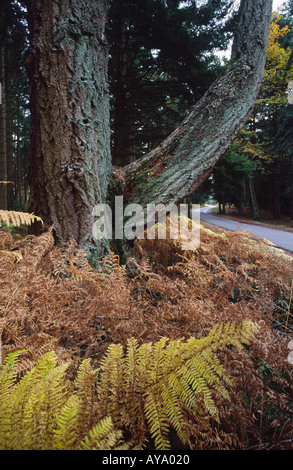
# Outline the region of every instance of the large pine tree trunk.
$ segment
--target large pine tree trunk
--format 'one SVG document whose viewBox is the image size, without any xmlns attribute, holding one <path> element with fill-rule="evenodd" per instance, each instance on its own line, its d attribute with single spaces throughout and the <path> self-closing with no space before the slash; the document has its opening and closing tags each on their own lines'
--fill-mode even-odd
<svg viewBox="0 0 293 470">
<path fill-rule="evenodd" d="M 226 70 L 209 89 L 182 124 L 157 148 L 137 161 L 130 164 L 117 174 L 124 184 L 124 194 L 127 200 L 144 205 L 151 203 L 176 203 L 199 187 L 212 171 L 214 166 L 227 149 L 249 117 L 259 92 L 263 76 L 266 58 L 266 53 L 272 8 L 272 0 L 242 0 L 239 11 L 238 25 L 233 44 L 231 60 Z"/>
<path fill-rule="evenodd" d="M 105 200 L 111 171 L 109 115 L 107 72 L 108 52 L 104 34 L 108 3 L 107 0 L 27 0 L 30 46 L 26 62 L 30 79 L 31 93 L 31 126 L 30 171 L 30 197 L 29 210 L 42 217 L 46 223 L 54 224 L 57 239 L 62 242 L 74 238 L 81 246 L 91 242 L 92 212 L 94 205 Z"/>
</svg>

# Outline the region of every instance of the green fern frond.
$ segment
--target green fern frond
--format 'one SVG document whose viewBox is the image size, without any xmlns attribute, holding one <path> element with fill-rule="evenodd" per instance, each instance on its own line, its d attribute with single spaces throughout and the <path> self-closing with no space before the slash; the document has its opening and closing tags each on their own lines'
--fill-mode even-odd
<svg viewBox="0 0 293 470">
<path fill-rule="evenodd" d="M 43 222 L 41 218 L 32 214 L 24 212 L 9 211 L 5 210 L 0 210 L 0 223 L 4 223 L 8 226 L 20 227 L 22 225 L 30 225 L 35 222 L 38 221 L 42 223 L 43 225 Z"/>
<path fill-rule="evenodd" d="M 4 363 L 0 365 L 0 408 L 4 401 L 8 396 L 15 382 L 17 375 L 17 370 L 16 366 L 20 360 L 20 355 L 25 351 L 17 351 L 10 354 L 5 358 Z"/>
</svg>

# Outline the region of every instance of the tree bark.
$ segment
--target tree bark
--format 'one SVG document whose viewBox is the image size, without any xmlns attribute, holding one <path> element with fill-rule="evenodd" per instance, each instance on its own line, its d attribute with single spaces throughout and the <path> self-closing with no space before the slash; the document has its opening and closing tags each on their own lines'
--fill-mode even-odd
<svg viewBox="0 0 293 470">
<path fill-rule="evenodd" d="M 212 171 L 214 166 L 227 149 L 247 120 L 252 110 L 260 89 L 264 71 L 272 8 L 272 0 L 242 0 L 240 5 L 238 23 L 232 50 L 231 60 L 225 72 L 221 75 L 200 100 L 186 119 L 161 145 L 151 152 L 117 172 L 117 176 L 122 182 L 124 186 L 123 192 L 127 201 L 135 202 L 144 206 L 151 203 L 176 203 L 199 187 Z"/>
<path fill-rule="evenodd" d="M 92 211 L 95 204 L 105 202 L 111 169 L 108 87 L 107 76 L 108 49 L 104 35 L 108 4 L 108 0 L 27 0 L 28 18 L 30 34 L 30 47 L 27 55 L 26 64 L 30 79 L 31 95 L 30 103 L 31 111 L 30 176 L 30 199 L 28 209 L 42 217 L 46 224 L 54 224 L 56 238 L 60 243 L 74 238 L 81 246 L 91 242 Z"/>
</svg>

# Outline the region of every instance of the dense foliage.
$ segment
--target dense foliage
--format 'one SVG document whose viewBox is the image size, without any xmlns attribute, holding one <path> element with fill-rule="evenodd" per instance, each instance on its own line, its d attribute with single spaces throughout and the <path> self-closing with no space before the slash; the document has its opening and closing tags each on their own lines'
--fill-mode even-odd
<svg viewBox="0 0 293 470">
<path fill-rule="evenodd" d="M 54 227 L 38 236 L 28 235 L 26 226 L 40 219 L 19 210 L 28 199 L 27 158 L 29 119 L 27 79 L 25 68 L 27 33 L 25 2 L 5 1 L 1 17 L 0 66 L 4 103 L 0 112 L 0 449 L 190 449 L 201 450 L 292 449 L 292 390 L 293 272 L 292 257 L 263 240 L 255 240 L 248 234 L 216 232 L 214 228 L 201 227 L 201 244 L 195 251 L 183 251 L 180 240 L 141 240 L 123 245 L 123 259 L 110 250 L 101 260 L 93 251 L 91 261 L 73 238 L 70 243 L 57 243 Z M 233 29 L 233 2 L 215 1 L 142 0 L 138 2 L 123 0 L 110 2 L 108 29 L 110 60 L 109 76 L 111 108 L 113 162 L 121 166 L 155 146 L 172 130 L 220 72 L 223 65 L 215 52 L 225 47 Z M 250 202 L 254 217 L 259 217 L 258 209 L 269 209 L 275 217 L 293 215 L 292 158 L 292 105 L 288 105 L 286 91 L 292 75 L 292 0 L 284 13 L 273 15 L 263 85 L 252 117 L 214 170 L 213 174 L 191 198 L 203 200 L 212 192 L 224 210 L 228 202 L 240 209 Z M 78 165 L 70 167 L 67 160 L 56 176 L 42 180 L 37 172 L 35 177 L 50 195 L 57 207 L 64 201 L 81 228 L 82 204 L 88 195 L 77 175 L 90 175 Z M 49 53 L 54 53 L 49 40 L 37 80 L 43 83 Z M 150 179 L 166 169 L 161 156 L 154 158 Z M 62 140 L 63 133 L 49 133 L 53 116 L 47 111 L 48 141 Z M 204 109 L 205 115 L 216 112 L 221 102 L 217 94 Z M 76 15 L 67 30 L 71 45 L 75 27 L 81 16 Z M 66 177 L 62 193 L 52 194 L 61 174 Z M 69 141 L 78 140 L 71 131 L 75 125 L 69 113 Z M 55 168 L 64 154 L 53 146 Z M 92 100 L 77 102 L 96 109 Z M 42 156 L 40 151 L 30 160 L 38 163 Z M 69 182 L 71 199 L 64 197 Z M 143 179 L 148 168 L 134 176 Z M 87 117 L 83 121 L 84 128 L 92 124 Z M 50 38 L 51 17 L 46 18 Z M 123 184 L 123 176 L 111 184 Z M 27 63 L 37 57 L 31 54 L 27 56 Z M 107 198 L 114 198 L 109 186 Z M 36 23 L 44 17 L 36 14 Z M 81 2 L 75 4 L 80 14 Z M 81 146 L 89 142 L 80 138 Z M 37 131 L 37 118 L 32 129 Z M 67 81 L 58 82 L 66 88 Z M 96 134 L 92 141 L 100 142 Z"/>
<path fill-rule="evenodd" d="M 208 1 L 203 4 L 194 0 L 182 3 L 178 0 L 165 1 L 159 0 L 111 1 L 109 14 L 108 35 L 110 52 L 109 75 L 112 100 L 113 156 L 114 164 L 124 165 L 156 146 L 177 127 L 195 102 L 200 98 L 221 71 L 222 65 L 215 52 L 226 48 L 233 29 L 232 1 Z"/>
<path fill-rule="evenodd" d="M 110 2 L 107 36 L 109 44 L 109 79 L 111 100 L 112 154 L 113 164 L 124 165 L 155 146 L 178 125 L 197 99 L 203 94 L 221 70 L 222 64 L 214 51 L 225 49 L 233 31 L 233 2 L 209 1 L 204 4 L 193 0 L 182 6 L 180 1 L 142 0 L 138 2 L 123 0 Z M 25 2 L 8 1 L 3 4 L 1 23 L 3 32 L 0 39 L 4 60 L 1 75 L 6 76 L 6 90 L 3 94 L 5 105 L 0 121 L 3 125 L 3 139 L 0 132 L 0 181 L 11 181 L 8 186 L 1 183 L 0 203 L 2 209 L 22 209 L 29 195 L 29 174 L 28 161 L 30 122 L 28 81 L 25 53 L 28 48 L 28 32 Z"/>
<path fill-rule="evenodd" d="M 267 214 L 276 219 L 283 217 L 293 218 L 293 203 L 292 128 L 291 123 L 292 105 L 288 103 L 288 82 L 293 79 L 292 46 L 293 22 L 290 10 L 274 13 L 272 20 L 268 46 L 266 67 L 261 90 L 253 112 L 247 124 L 241 131 L 226 155 L 220 160 L 213 173 L 213 185 L 210 192 L 220 204 L 233 204 L 239 211 L 244 206 L 251 206 L 251 216 L 256 219 L 260 219 L 262 214 Z"/>
<path fill-rule="evenodd" d="M 2 60 L 0 68 L 0 78 L 2 86 L 2 101 L 0 117 L 0 201 L 1 209 L 22 209 L 27 199 L 28 191 L 28 157 L 30 126 L 29 99 L 29 91 L 28 78 L 25 66 L 25 55 L 28 45 L 28 36 L 26 20 L 26 13 L 20 2 L 3 1 L 1 5 L 1 16 L 0 23 L 1 27 L 0 48 Z M 9 181 L 8 185 L 3 184 L 2 181 Z"/>
<path fill-rule="evenodd" d="M 264 242 L 253 240 L 238 233 L 218 234 L 202 226 L 200 248 L 195 252 L 182 252 L 179 240 L 140 240 L 129 254 L 126 264 L 122 265 L 116 255 L 109 253 L 98 270 L 89 265 L 84 253 L 73 244 L 62 249 L 54 247 L 54 240 L 50 232 L 37 237 L 29 236 L 19 239 L 18 234 L 0 231 L 0 315 L 2 359 L 9 361 L 9 355 L 22 350 L 18 366 L 11 371 L 16 382 L 33 367 L 42 356 L 54 351 L 54 364 L 67 364 L 66 375 L 72 381 L 81 362 L 88 359 L 94 369 L 101 369 L 105 375 L 104 399 L 98 394 L 99 388 L 86 392 L 93 393 L 92 411 L 81 438 L 79 425 L 70 427 L 70 433 L 80 444 L 99 419 L 112 418 L 105 436 L 111 435 L 113 422 L 133 446 L 144 444 L 154 449 L 154 441 L 148 439 L 147 429 L 153 429 L 158 445 L 167 445 L 166 437 L 177 448 L 183 446 L 168 432 L 170 421 L 180 435 L 188 436 L 186 443 L 194 449 L 292 449 L 292 365 L 288 359 L 288 346 L 292 333 L 292 259 Z M 232 381 L 225 384 L 230 400 L 216 390 L 220 382 L 209 376 L 201 359 L 196 363 L 204 377 L 191 374 L 197 406 L 203 407 L 201 412 L 178 408 L 179 404 L 170 386 L 178 376 L 173 376 L 173 382 L 169 383 L 163 372 L 169 363 L 162 358 L 172 353 L 174 362 L 184 350 L 184 341 L 205 340 L 218 325 L 229 328 L 232 322 L 237 328 L 244 322 L 252 323 L 257 329 L 248 346 L 240 350 L 223 345 L 216 352 L 223 368 L 220 374 L 222 380 L 225 369 Z M 80 410 L 75 398 L 70 398 L 65 410 L 61 411 L 69 394 L 58 394 L 60 400 L 53 404 L 54 390 L 48 391 L 47 385 L 40 383 L 44 401 L 37 400 L 36 389 L 25 395 L 18 395 L 19 388 L 9 392 L 23 400 L 30 400 L 27 406 L 47 407 L 46 393 L 52 393 L 52 407 L 58 407 L 59 427 L 65 424 L 65 415 L 78 424 Z M 156 351 L 161 351 L 162 382 L 146 415 L 140 411 L 142 403 L 139 393 L 146 394 L 146 383 L 152 376 L 150 371 L 145 378 L 139 375 L 144 366 L 134 363 L 145 360 L 150 368 Z M 151 409 L 164 396 L 164 381 L 168 389 L 166 406 L 156 420 Z M 16 426 L 17 440 L 13 448 L 22 446 L 23 428 Z M 205 360 L 217 371 L 220 366 L 205 354 Z M 192 396 L 187 390 L 183 400 L 190 408 Z M 132 353 L 122 358 L 126 347 L 132 340 Z M 218 417 L 207 411 L 214 401 Z M 206 395 L 205 380 L 209 381 L 212 395 Z M 154 430 L 160 421 L 164 430 L 162 435 Z M 133 392 L 137 401 L 123 399 Z M 62 367 L 51 376 L 61 378 Z M 147 415 L 151 427 L 142 426 Z M 170 346 L 160 341 L 164 337 L 171 341 Z M 139 426 L 133 416 L 141 417 Z M 36 427 L 36 438 L 41 438 Z M 153 354 L 149 343 L 154 344 Z M 122 369 L 117 367 L 120 360 Z"/>
</svg>

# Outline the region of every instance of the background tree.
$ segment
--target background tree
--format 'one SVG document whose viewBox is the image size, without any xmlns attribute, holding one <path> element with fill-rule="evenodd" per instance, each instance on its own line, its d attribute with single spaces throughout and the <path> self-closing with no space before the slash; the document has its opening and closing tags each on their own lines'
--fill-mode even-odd
<svg viewBox="0 0 293 470">
<path fill-rule="evenodd" d="M 253 194 L 250 192 L 254 189 L 251 182 L 256 168 L 256 163 L 247 157 L 246 155 L 237 153 L 239 149 L 236 143 L 230 147 L 230 148 L 223 156 L 213 170 L 213 174 L 211 190 L 213 197 L 219 202 L 219 213 L 226 213 L 226 204 L 232 204 L 240 211 L 247 203 L 249 199 L 255 211 L 254 215 L 257 219 L 258 214 L 254 204 Z"/>
<path fill-rule="evenodd" d="M 287 12 L 279 13 L 273 13 L 270 30 L 265 70 L 261 88 L 254 110 L 248 121 L 237 137 L 229 151 L 241 155 L 241 158 L 246 158 L 255 164 L 255 169 L 248 180 L 249 184 L 250 199 L 253 218 L 259 218 L 257 207 L 264 211 L 271 213 L 273 218 L 280 218 L 282 214 L 287 215 L 292 213 L 290 171 L 290 163 L 288 159 L 288 148 L 284 151 L 284 130 L 289 122 L 282 124 L 284 118 L 286 122 L 286 114 L 289 107 L 287 95 L 288 82 L 293 78 L 293 67 L 289 64 L 292 53 L 292 18 L 287 16 Z M 233 179 L 233 168 L 224 165 L 225 159 L 220 168 L 222 175 L 222 183 L 227 179 Z M 246 195 L 242 190 L 242 199 Z"/>
<path fill-rule="evenodd" d="M 0 116 L 0 185 L 0 204 L 3 209 L 7 209 L 7 145 L 6 134 L 7 130 L 6 111 L 7 107 L 6 96 L 6 68 L 5 66 L 7 38 L 8 29 L 7 18 L 7 1 L 4 4 L 3 12 L 0 18 L 0 29 L 1 33 L 0 42 L 0 71 L 1 89 L 2 97 L 1 95 Z"/>
<path fill-rule="evenodd" d="M 293 125 L 293 106 L 288 104 L 288 105 L 284 107 L 279 117 L 278 128 L 278 132 L 276 136 L 275 143 L 276 149 L 279 154 L 282 155 L 281 163 L 282 177 L 282 197 L 285 203 L 286 212 L 285 213 L 293 218 L 293 135 L 292 131 Z"/>
<path fill-rule="evenodd" d="M 155 147 L 178 126 L 186 114 L 214 80 L 221 70 L 220 60 L 215 54 L 215 49 L 225 49 L 230 38 L 233 19 L 231 12 L 233 2 L 208 0 L 204 5 L 195 0 L 183 3 L 179 0 L 164 1 L 160 0 L 121 0 L 110 2 L 110 8 L 107 32 L 110 50 L 109 77 L 112 100 L 113 160 L 114 164 L 123 166 Z"/>
<path fill-rule="evenodd" d="M 2 207 L 11 209 L 16 206 L 21 207 L 23 202 L 19 196 L 21 187 L 23 196 L 24 181 L 26 176 L 26 170 L 25 172 L 28 150 L 28 102 L 29 98 L 28 87 L 28 78 L 25 71 L 24 60 L 25 51 L 28 45 L 27 40 L 27 29 L 26 25 L 25 12 L 20 3 L 14 1 L 12 2 L 4 1 L 1 12 L 2 31 L 1 40 L 1 79 L 2 87 L 1 126 L 1 143 L 0 150 L 1 154 L 0 177 L 0 181 L 9 181 L 9 184 L 5 183 L 0 184 L 1 195 L 0 200 Z M 20 125 L 21 115 L 24 126 Z"/>
</svg>

